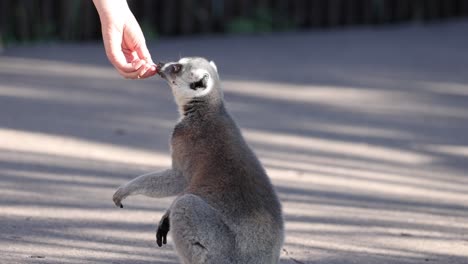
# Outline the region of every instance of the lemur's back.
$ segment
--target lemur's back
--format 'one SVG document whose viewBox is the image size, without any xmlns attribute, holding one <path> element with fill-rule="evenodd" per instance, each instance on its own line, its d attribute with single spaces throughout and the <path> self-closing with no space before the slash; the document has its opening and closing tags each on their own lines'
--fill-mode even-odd
<svg viewBox="0 0 468 264">
<path fill-rule="evenodd" d="M 178 163 L 184 174 L 189 180 L 186 192 L 200 196 L 223 214 L 227 223 L 241 236 L 249 236 L 244 239 L 240 238 L 246 250 L 254 249 L 258 251 L 258 247 L 249 246 L 250 242 L 258 246 L 258 241 L 252 240 L 252 236 L 263 240 L 267 239 L 271 243 L 277 243 L 276 238 L 281 237 L 278 233 L 270 232 L 277 229 L 281 233 L 283 228 L 280 204 L 268 177 L 255 155 L 247 145 L 234 121 L 222 106 L 218 110 L 185 118 L 175 127 L 172 140 L 173 156 L 173 161 Z M 266 249 L 273 245 L 265 245 Z"/>
</svg>

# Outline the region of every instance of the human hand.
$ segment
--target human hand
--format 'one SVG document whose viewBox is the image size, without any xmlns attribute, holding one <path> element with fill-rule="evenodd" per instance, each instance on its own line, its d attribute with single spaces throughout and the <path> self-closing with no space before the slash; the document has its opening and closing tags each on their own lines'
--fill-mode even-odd
<svg viewBox="0 0 468 264">
<path fill-rule="evenodd" d="M 140 26 L 131 12 L 125 0 L 93 0 L 100 16 L 102 31 L 104 45 L 108 59 L 122 76 L 129 79 L 134 79 L 147 78 L 156 74 L 157 70 L 151 58 L 151 56 L 146 46 L 145 39 Z"/>
</svg>

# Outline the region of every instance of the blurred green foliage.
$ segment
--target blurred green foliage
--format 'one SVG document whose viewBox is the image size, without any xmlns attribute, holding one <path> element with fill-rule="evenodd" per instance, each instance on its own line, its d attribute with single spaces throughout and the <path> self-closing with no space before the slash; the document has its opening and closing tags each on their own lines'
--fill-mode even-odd
<svg viewBox="0 0 468 264">
<path fill-rule="evenodd" d="M 275 31 L 279 31 L 292 30 L 298 27 L 288 16 L 279 12 L 275 13 L 272 9 L 266 8 L 256 8 L 251 17 L 238 17 L 228 22 L 226 26 L 226 31 L 229 33 L 239 33 L 243 34 L 248 33 L 267 33 Z"/>
<path fill-rule="evenodd" d="M 274 28 L 273 21 L 273 15 L 271 10 L 263 8 L 256 9 L 252 18 L 244 17 L 238 17 L 227 23 L 227 32 L 232 33 L 261 33 L 272 32 Z"/>
</svg>

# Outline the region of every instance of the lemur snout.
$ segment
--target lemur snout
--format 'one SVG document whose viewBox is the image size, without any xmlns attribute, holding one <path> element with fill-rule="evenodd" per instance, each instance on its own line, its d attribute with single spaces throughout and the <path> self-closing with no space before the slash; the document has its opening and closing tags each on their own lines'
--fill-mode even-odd
<svg viewBox="0 0 468 264">
<path fill-rule="evenodd" d="M 157 63 L 156 67 L 156 71 L 158 75 L 159 75 L 163 78 L 165 78 L 164 74 L 162 72 L 162 68 L 164 67 L 165 63 L 161 62 Z"/>
<path fill-rule="evenodd" d="M 156 64 L 156 68 L 157 72 L 160 72 L 163 67 L 165 64 L 166 63 L 160 62 Z"/>
<path fill-rule="evenodd" d="M 158 73 L 162 78 L 165 78 L 167 74 L 175 74 L 179 73 L 182 69 L 182 64 L 177 63 L 169 64 L 162 63 L 158 63 L 157 65 Z"/>
</svg>

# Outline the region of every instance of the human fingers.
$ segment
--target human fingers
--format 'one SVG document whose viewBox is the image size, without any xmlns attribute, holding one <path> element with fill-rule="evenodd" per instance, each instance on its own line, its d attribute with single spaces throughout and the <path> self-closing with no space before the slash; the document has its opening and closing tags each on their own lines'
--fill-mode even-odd
<svg viewBox="0 0 468 264">
<path fill-rule="evenodd" d="M 137 53 L 139 58 L 145 60 L 151 64 L 154 64 L 152 60 L 151 55 L 146 45 L 144 39 L 142 43 L 142 44 L 137 47 L 136 50 Z"/>
<path fill-rule="evenodd" d="M 142 44 L 136 48 L 136 51 L 139 58 L 146 61 L 148 66 L 144 71 L 139 74 L 143 78 L 147 78 L 153 76 L 157 73 L 157 70 L 145 43 L 143 39 L 143 44 Z"/>
<path fill-rule="evenodd" d="M 146 61 L 138 59 L 137 59 L 132 62 L 132 65 L 134 69 L 134 71 L 138 71 L 144 66 L 147 64 Z"/>
<path fill-rule="evenodd" d="M 157 73 L 156 68 L 156 67 L 154 64 L 147 61 L 143 60 L 136 59 L 132 64 L 133 64 L 135 69 L 138 73 L 137 77 L 138 79 L 142 79 L 150 77 L 156 74 Z"/>
<path fill-rule="evenodd" d="M 139 58 L 146 61 L 147 63 L 148 68 L 142 73 L 139 75 L 143 78 L 147 78 L 153 76 L 157 73 L 157 69 L 146 46 L 144 42 L 143 43 L 143 44 L 137 47 L 136 52 Z"/>
<path fill-rule="evenodd" d="M 136 69 L 132 72 L 125 72 L 116 67 L 116 68 L 120 75 L 127 79 L 144 79 L 152 76 L 156 74 L 157 73 L 156 66 L 147 62 L 143 60 L 133 61 L 132 66 Z"/>
<path fill-rule="evenodd" d="M 155 75 L 158 72 L 155 70 L 155 66 L 153 65 L 147 64 L 149 65 L 142 65 L 139 69 L 139 70 L 132 72 L 124 72 L 116 68 L 120 75 L 127 79 L 144 79 Z"/>
<path fill-rule="evenodd" d="M 124 52 L 122 48 L 121 42 L 119 42 L 117 37 L 109 37 L 105 39 L 104 43 L 105 41 L 106 54 L 109 60 L 115 68 L 119 70 L 119 72 L 122 72 L 131 73 L 135 71 L 134 64 L 133 66 L 131 62 L 128 62 Z M 111 33 L 114 34 L 118 34 L 116 33 Z"/>
<path fill-rule="evenodd" d="M 139 75 L 141 79 L 149 78 L 149 77 L 153 76 L 157 73 L 156 66 L 153 64 L 147 63 L 145 69 L 140 72 Z"/>
<path fill-rule="evenodd" d="M 138 77 L 139 72 L 137 71 L 129 72 L 125 72 L 116 67 L 116 68 L 120 75 L 124 77 L 125 79 L 140 79 L 141 77 L 140 78 Z"/>
</svg>

